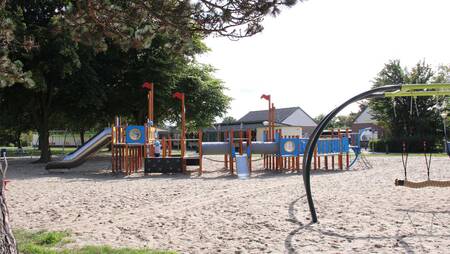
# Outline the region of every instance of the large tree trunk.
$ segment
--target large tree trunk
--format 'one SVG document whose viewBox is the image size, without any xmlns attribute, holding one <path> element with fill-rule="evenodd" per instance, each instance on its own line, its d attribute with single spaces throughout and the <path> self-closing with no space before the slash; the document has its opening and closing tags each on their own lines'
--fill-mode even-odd
<svg viewBox="0 0 450 254">
<path fill-rule="evenodd" d="M 0 223 L 0 228 L 1 232 L 0 239 L 0 253 L 5 254 L 14 254 L 18 253 L 16 241 L 12 232 L 12 230 L 9 224 L 9 214 L 6 202 L 5 193 L 2 183 L 1 185 L 0 202 L 0 214 L 1 218 Z M 3 182 L 3 178 L 1 181 Z"/>
<path fill-rule="evenodd" d="M 35 163 L 46 163 L 51 161 L 51 154 L 49 140 L 49 121 L 51 109 L 50 104 L 51 106 L 51 96 L 50 92 L 46 91 L 47 92 L 42 92 L 37 94 L 38 100 L 37 102 L 39 106 L 35 115 L 38 127 L 39 139 L 39 147 L 41 152 L 40 159 Z M 51 89 L 49 85 L 49 89 Z"/>
<path fill-rule="evenodd" d="M 48 162 L 51 160 L 51 154 L 49 140 L 49 135 L 48 124 L 44 127 L 43 125 L 39 130 L 39 141 L 41 152 L 40 158 L 37 162 L 47 163 Z"/>
<path fill-rule="evenodd" d="M 20 136 L 21 138 L 21 132 L 19 131 L 17 131 L 15 135 L 15 142 L 17 147 L 20 148 L 22 147 L 21 144 Z"/>
<path fill-rule="evenodd" d="M 85 143 L 85 130 L 83 129 L 82 128 L 79 132 L 81 144 L 82 147 Z"/>
<path fill-rule="evenodd" d="M 38 130 L 39 134 L 39 147 L 41 152 L 40 159 L 35 162 L 40 163 L 46 163 L 50 161 L 51 159 L 51 154 L 49 140 L 49 120 L 47 114 L 44 112 L 45 113 L 41 114 L 41 119 L 38 120 L 40 121 Z"/>
</svg>

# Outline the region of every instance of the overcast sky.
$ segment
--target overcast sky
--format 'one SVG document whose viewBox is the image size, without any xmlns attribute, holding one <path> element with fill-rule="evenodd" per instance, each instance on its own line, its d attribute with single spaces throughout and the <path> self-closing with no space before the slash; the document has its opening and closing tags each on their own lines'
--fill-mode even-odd
<svg viewBox="0 0 450 254">
<path fill-rule="evenodd" d="M 300 106 L 313 117 L 321 113 L 327 113 L 348 98 L 371 87 L 371 81 L 390 59 L 399 59 L 403 65 L 411 66 L 423 59 L 434 66 L 450 63 L 450 0 L 309 0 L 284 11 L 276 18 L 266 18 L 263 32 L 253 37 L 234 41 L 224 38 L 207 38 L 206 43 L 213 51 L 200 57 L 199 62 L 211 64 L 217 68 L 216 77 L 222 79 L 228 89 L 227 94 L 233 98 L 228 114 L 238 119 L 251 110 L 259 110 L 268 108 L 266 102 L 260 99 L 261 94 L 271 94 L 276 108 Z M 357 111 L 357 106 L 354 105 L 344 112 Z"/>
</svg>

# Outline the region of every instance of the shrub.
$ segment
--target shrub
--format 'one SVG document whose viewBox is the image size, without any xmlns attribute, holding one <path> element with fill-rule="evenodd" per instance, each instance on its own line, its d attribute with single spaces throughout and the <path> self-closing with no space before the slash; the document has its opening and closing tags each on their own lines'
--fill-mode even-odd
<svg viewBox="0 0 450 254">
<path fill-rule="evenodd" d="M 375 140 L 369 142 L 369 149 L 374 152 L 400 153 L 402 152 L 403 148 L 403 142 L 405 142 L 407 146 L 407 151 L 410 153 L 424 153 L 424 141 L 426 141 L 427 149 L 428 152 L 437 152 L 442 150 L 442 145 L 440 141 L 433 137 L 426 137 L 410 136 L 412 137 L 401 138 L 393 137 L 389 139 L 381 140 Z"/>
</svg>

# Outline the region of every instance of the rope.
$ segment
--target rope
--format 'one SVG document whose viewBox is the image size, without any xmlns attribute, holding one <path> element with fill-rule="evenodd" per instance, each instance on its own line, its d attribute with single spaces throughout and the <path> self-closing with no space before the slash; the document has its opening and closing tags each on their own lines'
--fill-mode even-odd
<svg viewBox="0 0 450 254">
<path fill-rule="evenodd" d="M 254 160 L 251 161 L 254 162 L 260 161 L 264 159 L 264 157 L 261 157 L 261 158 Z"/>
<path fill-rule="evenodd" d="M 407 151 L 406 144 L 407 143 L 403 142 L 402 147 L 403 147 L 402 150 L 402 164 L 403 164 L 405 180 L 407 179 L 407 169 L 408 157 L 409 155 Z"/>
<path fill-rule="evenodd" d="M 393 103 L 393 106 L 394 118 L 397 118 L 396 107 L 396 103 L 395 98 L 392 99 Z"/>
<path fill-rule="evenodd" d="M 226 161 L 222 160 L 215 160 L 210 158 L 204 157 L 202 158 L 213 162 L 218 162 L 223 163 Z"/>
<path fill-rule="evenodd" d="M 427 148 L 426 150 L 427 146 L 426 146 L 427 144 L 425 140 L 424 143 L 424 154 L 427 170 L 427 174 L 428 180 L 430 180 L 430 176 L 431 160 L 432 154 L 431 152 L 427 154 Z"/>
<path fill-rule="evenodd" d="M 410 102 L 410 116 L 414 115 L 413 114 L 413 97 L 411 97 Z"/>
<path fill-rule="evenodd" d="M 417 97 L 414 97 L 415 106 L 417 117 L 419 117 L 419 113 L 417 101 Z"/>
<path fill-rule="evenodd" d="M 395 182 L 395 186 L 402 186 L 410 188 L 416 188 L 435 187 L 442 187 L 442 188 L 446 187 L 450 187 L 450 181 L 427 180 L 425 181 L 419 182 L 415 182 L 411 181 L 403 180 L 396 179 Z"/>
</svg>

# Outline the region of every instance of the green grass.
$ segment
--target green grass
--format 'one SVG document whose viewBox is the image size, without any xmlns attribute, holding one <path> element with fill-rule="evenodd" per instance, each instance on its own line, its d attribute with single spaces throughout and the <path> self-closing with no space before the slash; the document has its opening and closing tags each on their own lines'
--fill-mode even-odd
<svg viewBox="0 0 450 254">
<path fill-rule="evenodd" d="M 30 147 L 23 147 L 23 152 L 21 153 L 18 149 L 17 147 L 3 147 L 1 148 L 6 148 L 7 152 L 7 156 L 13 157 L 22 156 L 39 156 L 41 151 L 36 148 Z M 70 153 L 77 149 L 76 147 L 65 147 L 64 150 L 64 154 L 62 147 L 51 147 L 52 156 L 53 155 L 61 155 Z"/>
<path fill-rule="evenodd" d="M 68 248 L 64 246 L 71 242 L 70 233 L 66 231 L 40 231 L 34 232 L 23 230 L 15 230 L 14 234 L 18 243 L 19 252 L 25 254 L 161 254 L 176 253 L 169 251 L 161 251 L 146 249 L 117 248 L 113 248 L 109 246 L 86 246 L 79 248 Z"/>
<path fill-rule="evenodd" d="M 382 153 L 364 153 L 365 156 L 370 157 L 401 157 L 401 153 L 388 153 L 390 154 Z M 432 157 L 447 157 L 449 156 L 445 153 L 434 153 L 433 152 Z M 422 153 L 409 153 L 409 156 L 414 157 L 422 157 L 425 155 Z"/>
</svg>

